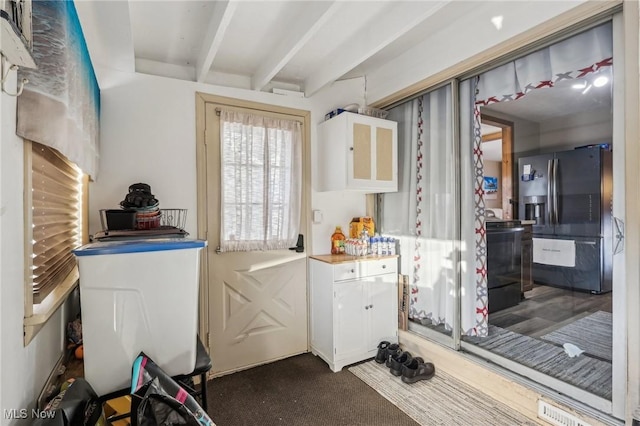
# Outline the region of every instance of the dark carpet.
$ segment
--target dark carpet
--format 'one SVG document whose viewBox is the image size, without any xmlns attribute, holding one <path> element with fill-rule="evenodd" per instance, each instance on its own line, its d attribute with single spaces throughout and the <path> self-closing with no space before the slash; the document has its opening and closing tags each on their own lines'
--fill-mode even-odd
<svg viewBox="0 0 640 426">
<path fill-rule="evenodd" d="M 325 362 L 312 354 L 308 353 L 214 379 L 208 381 L 208 413 L 217 426 L 254 425 L 266 426 L 275 425 L 354 425 L 370 426 L 375 425 L 418 425 L 410 417 L 345 368 L 341 372 L 333 373 Z"/>
</svg>

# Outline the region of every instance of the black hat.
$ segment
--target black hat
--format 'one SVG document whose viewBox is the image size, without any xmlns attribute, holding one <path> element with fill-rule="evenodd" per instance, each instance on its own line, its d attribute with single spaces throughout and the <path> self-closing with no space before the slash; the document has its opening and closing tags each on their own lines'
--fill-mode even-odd
<svg viewBox="0 0 640 426">
<path fill-rule="evenodd" d="M 153 207 L 158 205 L 158 201 L 151 192 L 150 185 L 143 183 L 136 183 L 129 186 L 129 191 L 124 200 L 119 204 L 124 208 L 140 208 Z"/>
</svg>

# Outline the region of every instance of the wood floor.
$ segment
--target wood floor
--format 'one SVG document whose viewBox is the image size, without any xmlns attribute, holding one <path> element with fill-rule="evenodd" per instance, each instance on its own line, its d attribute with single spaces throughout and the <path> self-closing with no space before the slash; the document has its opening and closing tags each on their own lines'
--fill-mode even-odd
<svg viewBox="0 0 640 426">
<path fill-rule="evenodd" d="M 493 313 L 489 313 L 489 324 L 521 334 L 532 337 L 540 337 L 589 314 L 599 311 L 612 312 L 612 292 L 596 295 L 584 292 L 571 291 L 544 285 L 534 285 L 534 289 L 524 294 L 525 299 L 515 306 Z"/>
</svg>

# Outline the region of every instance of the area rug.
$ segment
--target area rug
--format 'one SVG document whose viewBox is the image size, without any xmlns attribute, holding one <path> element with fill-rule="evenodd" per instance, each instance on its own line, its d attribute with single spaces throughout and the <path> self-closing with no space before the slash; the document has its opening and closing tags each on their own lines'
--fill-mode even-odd
<svg viewBox="0 0 640 426">
<path fill-rule="evenodd" d="M 506 426 L 521 425 L 535 425 L 536 423 L 509 407 L 479 392 L 470 386 L 438 370 L 436 365 L 436 374 L 432 379 L 417 382 L 413 384 L 405 384 L 399 378 L 392 375 L 384 365 L 370 361 L 349 368 L 349 371 L 359 378 L 421 425 L 502 425 Z"/>
<path fill-rule="evenodd" d="M 610 400 L 612 396 L 612 366 L 610 362 L 584 355 L 572 358 L 567 355 L 562 347 L 548 342 L 490 325 L 489 330 L 489 336 L 484 338 L 474 337 L 463 337 L 464 341 L 472 343 L 491 352 L 573 385 L 586 391 Z"/>
<path fill-rule="evenodd" d="M 559 345 L 566 343 L 572 343 L 589 354 L 608 361 L 612 361 L 612 313 L 602 311 L 598 311 L 575 321 L 541 337 L 543 340 L 555 343 Z"/>
</svg>

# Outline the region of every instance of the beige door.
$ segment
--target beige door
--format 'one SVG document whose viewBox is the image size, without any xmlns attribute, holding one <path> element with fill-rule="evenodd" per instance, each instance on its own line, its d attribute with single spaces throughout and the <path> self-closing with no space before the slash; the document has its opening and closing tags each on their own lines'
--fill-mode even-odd
<svg viewBox="0 0 640 426">
<path fill-rule="evenodd" d="M 213 374 L 224 374 L 308 351 L 307 320 L 307 289 L 306 254 L 290 250 L 276 250 L 226 253 L 218 251 L 220 228 L 220 143 L 219 118 L 215 109 L 230 106 L 212 102 L 204 102 L 206 169 L 206 208 L 208 291 L 208 316 L 209 346 L 213 367 Z M 303 201 L 300 233 L 305 234 L 307 222 L 304 216 L 308 187 L 303 185 Z M 260 114 L 283 117 L 282 113 L 267 112 L 261 109 Z M 303 147 L 303 177 L 308 176 L 305 172 L 305 154 L 308 150 Z M 308 127 L 308 121 L 288 115 L 284 118 L 301 120 Z M 306 128 L 302 135 L 308 135 Z"/>
</svg>

